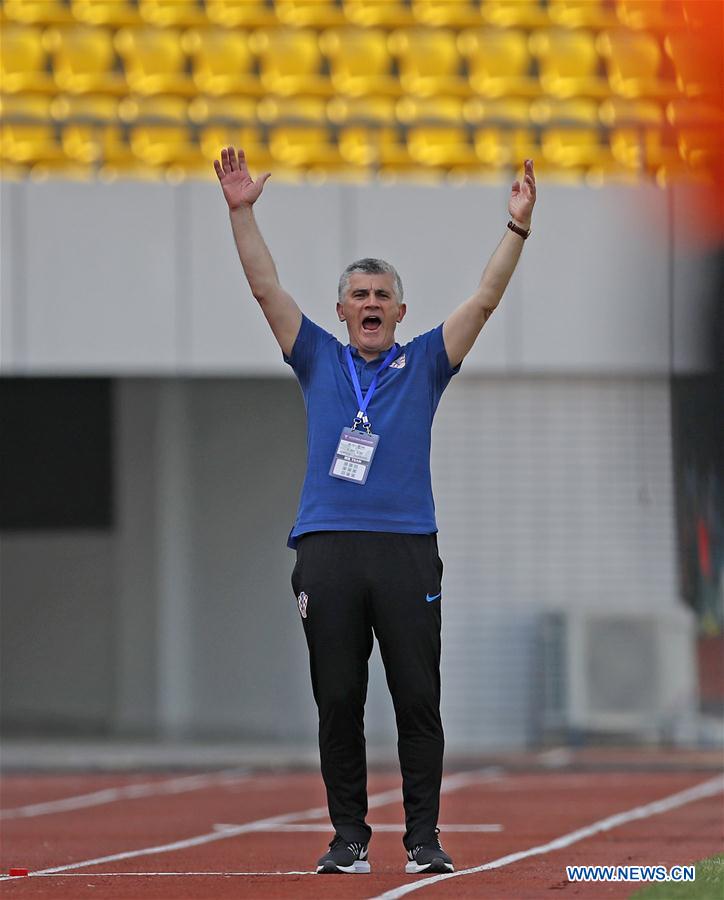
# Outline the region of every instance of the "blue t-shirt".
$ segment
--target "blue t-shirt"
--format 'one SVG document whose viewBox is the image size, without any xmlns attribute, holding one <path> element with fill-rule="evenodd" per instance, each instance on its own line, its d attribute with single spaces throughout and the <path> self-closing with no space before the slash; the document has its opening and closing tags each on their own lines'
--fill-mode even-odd
<svg viewBox="0 0 724 900">
<path fill-rule="evenodd" d="M 444 345 L 441 325 L 402 346 L 390 365 L 382 372 L 367 411 L 372 431 L 381 436 L 364 486 L 332 477 L 329 472 L 343 428 L 351 426 L 359 406 L 341 342 L 304 316 L 290 357 L 284 356 L 299 380 L 307 412 L 307 471 L 302 489 L 297 517 L 287 544 L 294 549 L 298 536 L 315 531 L 370 531 L 429 534 L 437 531 L 430 470 L 431 425 L 443 390 L 461 367 L 451 368 Z M 369 363 L 351 347 L 363 395 L 388 351 Z"/>
</svg>

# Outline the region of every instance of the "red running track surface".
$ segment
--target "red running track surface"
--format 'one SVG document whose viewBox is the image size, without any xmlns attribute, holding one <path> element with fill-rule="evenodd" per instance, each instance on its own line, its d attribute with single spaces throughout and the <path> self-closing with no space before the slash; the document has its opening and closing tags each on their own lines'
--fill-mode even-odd
<svg viewBox="0 0 724 900">
<path fill-rule="evenodd" d="M 425 876 L 406 876 L 402 843 L 402 815 L 398 773 L 372 773 L 368 791 L 379 805 L 372 807 L 367 821 L 399 830 L 378 830 L 370 845 L 371 875 L 270 874 L 275 872 L 310 873 L 331 837 L 320 776 L 307 773 L 243 773 L 239 771 L 193 775 L 9 775 L 2 780 L 2 873 L 17 865 L 30 869 L 30 876 L 0 881 L 0 891 L 8 896 L 74 898 L 192 898 L 200 900 L 295 898 L 376 898 L 403 886 L 427 881 Z M 629 897 L 641 884 L 567 883 L 566 864 L 684 865 L 721 851 L 724 817 L 722 777 L 711 771 L 547 771 L 509 772 L 485 768 L 460 775 L 447 775 L 440 820 L 444 845 L 461 871 L 537 847 L 544 850 L 489 870 L 429 883 L 405 896 L 428 898 L 538 898 L 563 889 L 566 897 Z M 546 847 L 552 841 L 635 808 L 640 812 L 614 821 L 609 829 L 581 836 L 565 848 Z M 662 812 L 649 805 L 705 783 L 710 787 Z M 500 826 L 500 830 L 445 831 L 445 825 Z M 305 825 L 315 830 L 280 830 L 279 826 Z M 74 867 L 48 875 L 35 874 L 51 868 Z M 66 804 L 36 805 L 76 797 Z M 126 858 L 91 861 L 126 853 Z"/>
</svg>

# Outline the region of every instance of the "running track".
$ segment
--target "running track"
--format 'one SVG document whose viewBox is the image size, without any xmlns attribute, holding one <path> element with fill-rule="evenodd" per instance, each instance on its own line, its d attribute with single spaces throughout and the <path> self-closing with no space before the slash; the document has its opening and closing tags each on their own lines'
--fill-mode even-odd
<svg viewBox="0 0 724 900">
<path fill-rule="evenodd" d="M 310 873 L 331 836 L 320 777 L 313 773 L 253 773 L 240 770 L 181 775 L 9 775 L 2 780 L 2 873 L 12 866 L 28 867 L 32 876 L 0 880 L 0 891 L 7 896 L 78 898 L 253 898 L 331 898 L 489 898 L 539 898 L 559 889 L 567 897 L 627 897 L 640 885 L 567 883 L 566 864 L 674 865 L 688 863 L 722 851 L 724 778 L 719 772 L 688 769 L 631 771 L 512 771 L 489 766 L 446 775 L 440 819 L 445 846 L 456 862 L 456 877 L 405 876 L 399 774 L 378 772 L 370 774 L 370 824 L 380 826 L 370 846 L 371 876 L 316 876 Z"/>
</svg>

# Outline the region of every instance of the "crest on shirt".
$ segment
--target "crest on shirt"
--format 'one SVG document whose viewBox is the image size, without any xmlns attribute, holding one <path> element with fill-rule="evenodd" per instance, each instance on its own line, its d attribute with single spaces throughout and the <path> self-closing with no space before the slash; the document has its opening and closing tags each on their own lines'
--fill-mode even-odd
<svg viewBox="0 0 724 900">
<path fill-rule="evenodd" d="M 389 367 L 395 369 L 400 369 L 404 368 L 406 363 L 405 355 L 404 353 L 391 363 Z"/>
<path fill-rule="evenodd" d="M 302 591 L 298 597 L 298 604 L 300 612 L 302 618 L 307 618 L 307 613 L 308 595 Z"/>
</svg>

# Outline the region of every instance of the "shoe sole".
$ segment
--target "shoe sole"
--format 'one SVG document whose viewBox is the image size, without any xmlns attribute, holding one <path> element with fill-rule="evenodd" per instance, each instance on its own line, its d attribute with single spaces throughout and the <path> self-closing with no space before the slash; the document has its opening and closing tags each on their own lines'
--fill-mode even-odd
<svg viewBox="0 0 724 900">
<path fill-rule="evenodd" d="M 316 874 L 368 874 L 372 871 L 369 862 L 358 860 L 353 863 L 353 865 L 348 867 L 336 865 L 331 862 L 317 867 Z"/>
<path fill-rule="evenodd" d="M 411 861 L 406 864 L 406 874 L 435 873 L 441 873 L 454 872 L 454 867 L 452 863 L 448 863 L 439 858 L 435 858 L 429 863 L 424 865 L 420 865 L 414 861 Z"/>
</svg>

